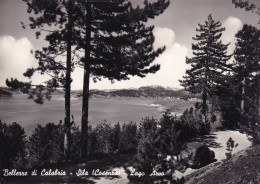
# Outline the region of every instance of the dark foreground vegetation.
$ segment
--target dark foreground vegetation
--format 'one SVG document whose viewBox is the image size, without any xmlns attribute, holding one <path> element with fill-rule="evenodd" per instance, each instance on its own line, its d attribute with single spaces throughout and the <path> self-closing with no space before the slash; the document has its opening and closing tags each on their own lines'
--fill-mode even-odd
<svg viewBox="0 0 260 184">
<path fill-rule="evenodd" d="M 131 150 L 138 150 L 138 146 L 143 141 L 150 138 L 152 132 L 153 138 L 161 134 L 179 143 L 180 147 L 175 150 L 180 150 L 183 143 L 188 140 L 199 135 L 204 135 L 210 132 L 210 127 L 206 127 L 204 123 L 201 122 L 202 116 L 199 109 L 190 108 L 190 110 L 185 111 L 181 118 L 173 117 L 168 110 L 159 121 L 152 118 L 147 117 L 138 125 L 132 122 L 123 125 L 119 124 L 112 126 L 106 122 L 99 124 L 93 129 L 90 125 L 88 134 L 89 138 L 88 147 L 89 152 L 87 153 L 90 157 L 114 153 L 122 153 Z M 64 125 L 60 123 L 60 124 L 49 123 L 44 126 L 40 125 L 37 126 L 27 141 L 25 132 L 21 125 L 15 122 L 9 125 L 0 121 L 1 147 L 1 163 L 3 168 L 29 168 L 46 165 L 47 164 L 63 162 L 64 160 L 64 144 L 66 144 L 66 138 L 64 141 L 65 132 L 66 130 Z M 72 140 L 71 153 L 70 161 L 78 161 L 79 157 L 80 132 L 79 128 L 74 124 L 71 128 L 71 136 Z M 165 131 L 169 128 L 174 132 L 169 132 L 169 136 Z M 192 119 L 197 121 L 191 122 Z M 175 144 L 172 147 L 174 150 Z"/>
<path fill-rule="evenodd" d="M 35 169 L 39 172 L 44 168 L 58 168 L 75 173 L 79 168 L 86 169 L 90 172 L 94 169 L 110 169 L 113 167 L 124 167 L 128 174 L 128 179 L 135 183 L 143 183 L 147 182 L 151 183 L 155 181 L 162 182 L 165 180 L 169 181 L 182 183 L 184 179 L 175 180 L 171 177 L 175 170 L 184 170 L 189 167 L 196 168 L 202 167 L 214 161 L 214 151 L 212 154 L 207 147 L 200 147 L 196 151 L 202 150 L 191 158 L 183 158 L 179 157 L 180 153 L 186 149 L 186 143 L 192 139 L 207 134 L 212 130 L 210 125 L 216 121 L 216 117 L 212 117 L 209 123 L 205 125 L 202 109 L 202 104 L 197 102 L 194 107 L 187 109 L 180 118 L 173 116 L 167 110 L 160 120 L 147 117 L 138 125 L 132 122 L 121 125 L 119 123 L 113 126 L 105 122 L 96 126 L 95 128 L 89 127 L 88 156 L 88 160 L 79 160 L 80 132 L 79 127 L 72 125 L 71 130 L 71 137 L 72 141 L 71 148 L 71 157 L 69 163 L 65 163 L 64 148 L 64 144 L 66 144 L 65 133 L 65 126 L 62 124 L 49 123 L 44 126 L 38 125 L 27 141 L 26 136 L 23 128 L 17 122 L 10 125 L 0 122 L 1 149 L 1 168 L 23 170 L 31 171 Z M 56 176 L 55 181 L 64 181 L 85 182 L 88 180 L 73 176 L 66 177 Z M 30 176 L 26 177 L 20 178 L 19 182 L 24 181 L 32 182 L 35 180 Z M 16 177 L 3 177 L 4 181 L 18 181 Z M 149 176 L 155 170 L 159 173 L 164 173 L 164 176 Z M 128 167 L 132 167 L 136 173 L 143 173 L 142 177 L 133 176 L 133 171 Z M 255 142 L 259 141 L 259 134 L 252 134 Z M 53 182 L 52 177 L 46 177 L 48 181 Z M 204 154 L 202 161 L 199 157 L 199 154 Z M 225 122 L 222 126 L 224 129 Z"/>
<path fill-rule="evenodd" d="M 129 162 L 130 165 L 134 164 L 135 168 L 143 170 L 148 175 L 157 164 L 162 164 L 162 171 L 166 172 L 171 166 L 165 167 L 163 159 L 168 155 L 178 155 L 185 146 L 185 142 L 191 138 L 209 133 L 211 127 L 206 127 L 202 120 L 200 109 L 192 109 L 186 111 L 181 118 L 172 117 L 170 112 L 166 112 L 159 121 L 152 118 L 145 118 L 138 127 L 136 123 L 131 122 L 127 124 L 120 125 L 119 123 L 114 126 L 106 123 L 99 124 L 95 128 L 89 127 L 88 159 L 101 159 L 107 157 L 119 156 L 128 153 L 137 153 L 134 157 L 133 161 Z M 26 136 L 23 128 L 17 122 L 10 125 L 0 122 L 1 149 L 1 168 L 12 169 L 31 170 L 37 168 L 44 168 L 57 165 L 59 163 L 63 163 L 65 159 L 64 154 L 64 144 L 66 144 L 65 133 L 65 125 L 59 124 L 49 123 L 45 126 L 38 125 L 27 141 Z M 75 163 L 83 162 L 79 157 L 80 135 L 79 127 L 73 125 L 71 128 L 71 137 L 72 141 L 71 148 L 71 155 L 70 162 Z M 194 123 L 189 122 L 191 119 L 196 120 Z M 157 159 L 155 159 L 157 155 L 162 155 Z M 145 180 L 151 177 L 146 177 Z"/>
</svg>

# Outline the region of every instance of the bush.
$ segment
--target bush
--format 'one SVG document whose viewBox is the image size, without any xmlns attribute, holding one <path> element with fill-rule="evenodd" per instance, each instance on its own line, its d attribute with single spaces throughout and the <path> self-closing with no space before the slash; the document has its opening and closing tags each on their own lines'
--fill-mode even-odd
<svg viewBox="0 0 260 184">
<path fill-rule="evenodd" d="M 238 128 L 238 123 L 240 120 L 240 113 L 238 109 L 235 105 L 236 104 L 229 103 L 225 103 L 223 102 L 220 107 L 221 111 L 221 123 L 224 128 L 227 129 L 233 130 Z"/>
<path fill-rule="evenodd" d="M 131 122 L 127 124 L 123 124 L 122 129 L 119 123 L 117 123 L 113 128 L 110 124 L 103 122 L 105 123 L 99 124 L 95 127 L 97 128 L 92 129 L 90 126 L 89 131 L 89 154 L 93 155 L 94 154 L 108 154 L 118 152 L 123 152 L 129 150 L 136 150 L 137 146 L 137 127 L 136 123 Z"/>
<path fill-rule="evenodd" d="M 195 110 L 192 106 L 190 109 L 186 109 L 180 119 L 180 121 L 178 127 L 182 132 L 181 139 L 182 137 L 183 141 L 187 141 L 188 139 L 196 137 L 200 135 L 204 135 L 209 133 L 210 131 L 210 121 L 204 122 L 201 110 L 200 109 L 200 105 L 199 107 L 197 103 L 195 106 Z"/>
<path fill-rule="evenodd" d="M 118 123 L 115 125 L 114 126 L 111 133 L 110 140 L 111 146 L 113 151 L 116 152 L 119 150 L 120 139 L 121 131 L 121 127 L 119 123 Z"/>
<path fill-rule="evenodd" d="M 158 147 L 158 140 L 157 142 L 158 134 L 158 122 L 157 122 L 153 119 L 145 118 L 141 123 L 139 129 L 139 134 L 141 137 L 139 141 L 137 149 L 137 153 L 134 158 L 133 162 L 133 169 L 137 171 L 135 172 L 140 172 L 145 174 L 145 175 L 141 177 L 133 176 L 130 174 L 134 171 L 129 170 L 126 172 L 130 173 L 127 175 L 131 182 L 137 182 L 137 181 L 145 183 L 151 183 L 155 179 L 149 176 L 149 175 L 153 170 L 161 159 L 160 159 L 159 155 L 160 151 Z"/>
<path fill-rule="evenodd" d="M 49 123 L 44 126 L 38 125 L 37 127 L 29 138 L 29 152 L 30 160 L 29 158 L 30 167 L 32 167 L 41 166 L 46 164 L 63 162 L 65 158 L 64 157 L 64 136 L 65 132 L 64 127 L 63 125 L 56 125 L 53 123 Z M 79 128 L 75 126 L 71 126 L 71 152 L 70 159 L 71 161 L 75 160 L 79 158 L 79 141 L 80 137 Z"/>
<path fill-rule="evenodd" d="M 106 123 L 101 123 L 103 124 L 98 124 L 94 130 L 93 128 L 91 135 L 90 134 L 91 140 L 91 149 L 93 149 L 89 152 L 92 154 L 97 153 L 108 153 L 113 152 L 113 150 L 112 146 L 110 142 L 112 129 L 111 125 Z"/>
<path fill-rule="evenodd" d="M 133 182 L 151 183 L 155 181 L 155 180 L 162 181 L 165 179 L 172 182 L 172 175 L 174 172 L 174 165 L 173 156 L 178 155 L 183 147 L 183 142 L 178 141 L 181 131 L 176 128 L 177 123 L 176 119 L 169 114 L 167 111 L 163 116 L 159 122 L 153 119 L 148 118 L 144 119 L 140 126 L 139 130 L 140 134 L 140 138 L 139 143 L 137 149 L 137 153 L 134 158 L 133 163 L 133 168 L 136 172 L 143 173 L 143 176 L 141 177 L 132 176 L 133 170 L 128 170 L 129 175 L 128 176 L 132 183 Z M 149 175 L 154 171 L 163 173 L 163 176 L 153 176 Z"/>
<path fill-rule="evenodd" d="M 193 163 L 192 168 L 197 169 L 205 166 L 217 160 L 215 158 L 215 153 L 206 146 L 201 146 L 196 149 L 195 154 L 193 159 Z"/>
<path fill-rule="evenodd" d="M 225 149 L 229 152 L 225 153 L 226 154 L 226 158 L 229 159 L 231 158 L 233 149 L 234 148 L 238 146 L 238 144 L 235 145 L 235 141 L 230 137 L 227 142 L 226 145 L 227 145 L 227 149 Z"/>
<path fill-rule="evenodd" d="M 27 148 L 27 144 L 25 132 L 23 128 L 19 124 L 15 122 L 10 125 L 7 125 L 0 120 L 0 168 L 13 168 L 11 169 L 18 168 L 22 168 L 24 169 L 26 164 Z"/>
<path fill-rule="evenodd" d="M 242 114 L 240 120 L 239 127 L 242 131 L 247 133 L 248 135 L 252 136 L 251 142 L 252 140 L 253 144 L 260 144 L 260 125 L 259 121 L 260 117 L 258 117 L 258 119 L 255 117 L 250 116 L 247 114 Z"/>
<path fill-rule="evenodd" d="M 120 152 L 128 150 L 134 150 L 136 149 L 138 144 L 137 139 L 137 127 L 136 123 L 131 122 L 127 124 L 123 124 L 122 129 L 120 133 L 119 147 L 118 147 Z"/>
</svg>

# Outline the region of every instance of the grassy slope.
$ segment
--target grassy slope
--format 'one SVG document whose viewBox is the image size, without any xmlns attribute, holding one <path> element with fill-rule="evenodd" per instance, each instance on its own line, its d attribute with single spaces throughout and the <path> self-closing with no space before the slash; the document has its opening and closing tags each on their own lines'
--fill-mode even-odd
<svg viewBox="0 0 260 184">
<path fill-rule="evenodd" d="M 196 183 L 197 184 L 226 184 L 230 183 L 235 184 L 241 184 L 246 183 L 255 184 L 260 183 L 260 144 L 245 151 L 235 155 L 229 160 L 222 163 L 217 162 L 207 166 L 195 172 L 188 176 L 185 183 L 190 184 Z"/>
</svg>

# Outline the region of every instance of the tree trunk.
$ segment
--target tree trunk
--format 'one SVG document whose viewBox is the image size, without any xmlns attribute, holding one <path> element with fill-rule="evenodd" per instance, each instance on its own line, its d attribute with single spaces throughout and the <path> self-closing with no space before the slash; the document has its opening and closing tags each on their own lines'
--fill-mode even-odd
<svg viewBox="0 0 260 184">
<path fill-rule="evenodd" d="M 202 115 L 203 113 L 205 120 L 205 124 L 207 120 L 207 94 L 206 90 L 203 91 L 203 95 L 202 110 Z"/>
<path fill-rule="evenodd" d="M 242 84 L 242 88 L 241 101 L 241 110 L 243 114 L 244 112 L 244 108 L 245 100 L 244 102 L 245 98 L 245 77 L 243 77 Z"/>
<path fill-rule="evenodd" d="M 260 76 L 256 76 L 258 77 L 257 82 L 257 96 L 256 94 L 257 98 L 257 114 L 258 118 L 257 116 L 257 122 L 260 122 Z"/>
<path fill-rule="evenodd" d="M 84 72 L 83 91 L 83 96 L 82 111 L 81 130 L 81 157 L 82 159 L 86 159 L 87 158 L 88 134 L 88 117 L 89 97 L 89 88 L 90 68 L 90 48 L 91 28 L 91 16 L 92 18 L 91 11 L 91 4 L 89 3 L 87 3 L 87 9 L 86 26 L 85 45 L 85 53 L 84 68 Z"/>
<path fill-rule="evenodd" d="M 66 74 L 65 93 L 65 117 L 64 122 L 65 128 L 64 143 L 65 161 L 69 163 L 70 155 L 71 135 L 70 128 L 70 107 L 71 87 L 71 50 L 72 30 L 72 20 L 71 22 L 72 14 L 72 3 L 73 2 L 69 1 L 68 20 L 67 27 L 68 31 L 67 40 L 67 49 Z"/>
</svg>

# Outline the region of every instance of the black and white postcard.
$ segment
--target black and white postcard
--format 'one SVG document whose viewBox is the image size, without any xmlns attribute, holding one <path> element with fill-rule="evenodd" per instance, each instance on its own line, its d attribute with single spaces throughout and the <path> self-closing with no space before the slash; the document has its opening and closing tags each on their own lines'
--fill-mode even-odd
<svg viewBox="0 0 260 184">
<path fill-rule="evenodd" d="M 255 184 L 260 183 L 260 65 L 260 0 L 0 0 L 0 183 L 79 183 L 102 184 L 155 183 L 198 184 L 241 183 Z"/>
</svg>

